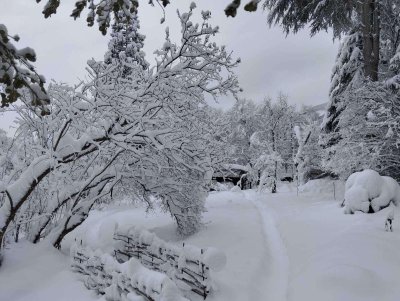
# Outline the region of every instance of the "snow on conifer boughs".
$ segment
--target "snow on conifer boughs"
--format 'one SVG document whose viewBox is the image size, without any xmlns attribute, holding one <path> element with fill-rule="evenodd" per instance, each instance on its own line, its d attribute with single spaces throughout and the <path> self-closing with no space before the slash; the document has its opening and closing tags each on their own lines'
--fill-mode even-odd
<svg viewBox="0 0 400 301">
<path fill-rule="evenodd" d="M 49 98 L 44 87 L 45 80 L 43 76 L 39 75 L 31 63 L 36 61 L 36 55 L 33 49 L 28 47 L 21 49 L 17 49 L 10 40 L 18 41 L 19 37 L 17 36 L 11 37 L 8 33 L 6 26 L 0 23 L 0 85 L 1 105 L 2 107 L 7 106 L 11 103 L 15 102 L 20 97 L 22 88 L 29 90 L 32 96 L 31 104 L 42 107 L 42 114 L 48 113 L 44 105 L 48 104 Z"/>
<path fill-rule="evenodd" d="M 75 3 L 75 8 L 72 12 L 71 16 L 75 19 L 81 16 L 81 14 L 86 8 L 88 11 L 87 17 L 86 19 L 88 26 L 93 26 L 96 19 L 100 31 L 105 35 L 107 32 L 107 30 L 110 25 L 112 14 L 117 15 L 120 11 L 128 18 L 132 18 L 137 11 L 138 4 L 138 0 L 102 0 L 98 1 L 76 0 Z M 47 18 L 51 16 L 56 13 L 58 8 L 60 4 L 60 0 L 45 0 L 45 4 L 43 10 L 43 15 Z M 41 2 L 41 0 L 36 0 L 37 3 Z"/>
<path fill-rule="evenodd" d="M 362 54 L 362 45 L 361 36 L 359 32 L 354 30 L 344 37 L 342 42 L 336 59 L 331 78 L 330 98 L 334 98 L 334 97 L 342 92 L 347 88 L 355 84 L 355 82 L 362 80 L 363 71 L 362 68 L 363 57 Z"/>
<path fill-rule="evenodd" d="M 116 13 L 116 17 L 112 26 L 111 38 L 108 46 L 108 50 L 104 58 L 104 63 L 111 64 L 113 60 L 117 60 L 122 64 L 126 64 L 124 69 L 125 77 L 129 72 L 129 65 L 135 63 L 142 67 L 143 69 L 147 69 L 149 65 L 146 61 L 144 52 L 142 50 L 144 43 L 145 36 L 140 34 L 138 31 L 140 27 L 138 17 L 136 13 L 133 14 L 131 18 L 128 19 L 122 11 Z"/>
<path fill-rule="evenodd" d="M 336 60 L 331 79 L 330 95 L 330 100 L 322 125 L 322 135 L 321 144 L 327 147 L 337 142 L 340 137 L 338 137 L 338 131 L 337 127 L 341 113 L 347 104 L 342 102 L 344 99 L 339 97 L 344 91 L 360 84 L 363 79 L 363 60 L 361 34 L 357 31 L 352 31 L 349 35 L 344 38 L 341 44 Z"/>
<path fill-rule="evenodd" d="M 344 179 L 353 172 L 368 168 L 373 169 L 384 175 L 389 175 L 396 178 L 400 178 L 399 166 L 398 163 L 400 158 L 398 150 L 399 144 L 398 127 L 400 107 L 399 108 L 397 95 L 389 90 L 381 83 L 375 83 L 367 81 L 362 83 L 359 87 L 350 89 L 340 95 L 340 103 L 347 103 L 342 112 L 337 126 L 340 139 L 337 143 L 326 149 L 324 157 L 324 165 L 326 169 L 332 171 Z"/>
<path fill-rule="evenodd" d="M 356 1 L 340 0 L 341 1 L 329 0 L 294 1 L 280 0 L 265 0 L 263 7 L 269 11 L 268 20 L 269 24 L 277 23 L 281 23 L 285 32 L 289 33 L 291 31 L 296 32 L 308 25 L 310 25 L 311 33 L 314 34 L 322 30 L 326 30 L 332 28 L 335 37 L 339 37 L 343 32 L 347 32 L 353 24 L 353 12 L 357 9 Z"/>
</svg>

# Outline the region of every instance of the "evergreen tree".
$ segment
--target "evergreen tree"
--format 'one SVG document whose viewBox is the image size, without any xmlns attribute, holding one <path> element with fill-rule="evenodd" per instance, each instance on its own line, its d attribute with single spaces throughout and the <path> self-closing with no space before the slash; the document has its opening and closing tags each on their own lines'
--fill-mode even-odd
<svg viewBox="0 0 400 301">
<path fill-rule="evenodd" d="M 296 32 L 310 24 L 312 35 L 322 30 L 332 29 L 335 37 L 339 37 L 344 34 L 347 34 L 356 28 L 362 37 L 365 76 L 374 81 L 378 81 L 378 73 L 380 46 L 380 20 L 379 15 L 384 8 L 378 0 L 366 0 L 361 2 L 353 0 L 350 1 L 346 0 L 335 1 L 331 0 L 292 1 L 280 0 L 266 0 L 264 4 L 264 8 L 270 10 L 268 20 L 270 24 L 275 23 L 281 23 L 284 29 L 287 33 L 291 31 Z"/>
<path fill-rule="evenodd" d="M 26 47 L 18 50 L 12 41 L 18 42 L 19 38 L 18 35 L 10 36 L 6 26 L 0 23 L 0 85 L 1 107 L 8 106 L 8 105 L 17 101 L 21 94 L 22 89 L 28 90 L 32 97 L 31 103 L 35 106 L 39 106 L 42 108 L 41 112 L 43 116 L 48 113 L 45 106 L 49 101 L 49 97 L 44 89 L 45 79 L 42 75 L 38 74 L 32 63 L 36 61 L 36 54 L 32 48 Z"/>
<path fill-rule="evenodd" d="M 112 28 L 111 37 L 110 41 L 108 45 L 108 50 L 105 55 L 104 62 L 107 64 L 111 64 L 116 61 L 124 66 L 122 77 L 128 76 L 132 71 L 131 64 L 137 64 L 144 70 L 148 68 L 149 64 L 145 59 L 145 54 L 142 50 L 144 44 L 145 36 L 139 33 L 140 27 L 138 17 L 136 13 L 128 19 L 124 13 L 121 11 L 116 14 L 115 21 L 111 28 Z"/>
<path fill-rule="evenodd" d="M 321 141 L 322 146 L 327 147 L 336 143 L 340 138 L 338 135 L 339 130 L 338 128 L 339 118 L 346 105 L 340 95 L 347 90 L 357 85 L 361 81 L 363 80 L 363 65 L 362 42 L 360 33 L 356 30 L 353 30 L 349 35 L 344 38 L 340 46 L 331 78 L 330 99 L 322 126 Z"/>
<path fill-rule="evenodd" d="M 358 87 L 353 88 L 346 91 L 340 95 L 341 102 L 346 104 L 338 121 L 338 135 L 340 135 L 340 140 L 335 144 L 325 150 L 324 160 L 323 164 L 326 169 L 333 172 L 344 180 L 353 172 L 365 169 L 373 169 L 384 175 L 389 175 L 398 179 L 400 178 L 399 159 L 400 155 L 398 147 L 399 139 L 399 113 L 398 96 L 379 83 L 367 81 Z"/>
</svg>

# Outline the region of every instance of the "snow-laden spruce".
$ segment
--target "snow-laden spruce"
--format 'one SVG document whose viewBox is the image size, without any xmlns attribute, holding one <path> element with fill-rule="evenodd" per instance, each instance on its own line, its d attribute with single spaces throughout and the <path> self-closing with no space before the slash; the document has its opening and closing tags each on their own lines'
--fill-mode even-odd
<svg viewBox="0 0 400 301">
<path fill-rule="evenodd" d="M 225 47 L 218 46 L 213 40 L 219 29 L 209 24 L 210 13 L 202 12 L 203 20 L 201 25 L 192 22 L 193 6 L 188 13 L 178 14 L 182 27 L 180 43 L 172 42 L 167 30 L 165 43 L 161 50 L 156 51 L 156 65 L 146 70 L 135 62 L 116 60 L 109 64 L 89 60 L 88 69 L 90 80 L 73 87 L 53 83 L 49 89 L 51 101 L 49 116 L 41 116 L 30 104 L 30 94 L 23 95 L 23 104 L 16 109 L 20 117 L 18 133 L 15 140 L 15 151 L 23 154 L 11 170 L 4 176 L 0 212 L 0 240 L 4 243 L 5 239 L 20 230 L 35 243 L 48 236 L 57 248 L 65 236 L 83 222 L 92 208 L 99 202 L 109 201 L 110 197 L 136 196 L 150 203 L 150 195 L 162 199 L 162 206 L 169 211 L 178 224 L 178 230 L 184 234 L 192 233 L 199 228 L 205 200 L 212 174 L 209 144 L 202 135 L 206 120 L 197 117 L 203 115 L 201 108 L 205 106 L 205 93 L 217 98 L 221 94 L 238 92 L 238 82 L 232 70 L 237 64 Z M 122 77 L 123 67 L 133 68 L 129 76 Z"/>
<path fill-rule="evenodd" d="M 36 61 L 36 53 L 32 48 L 28 47 L 19 49 L 14 45 L 12 41 L 18 42 L 20 38 L 18 35 L 12 36 L 8 33 L 8 29 L 4 24 L 0 24 L 0 83 L 2 86 L 0 90 L 1 102 L 1 107 L 7 106 L 12 103 L 16 102 L 21 95 L 22 88 L 30 91 L 31 95 L 31 101 L 32 105 L 36 105 L 42 107 L 42 114 L 46 114 L 48 112 L 43 105 L 48 104 L 49 98 L 45 90 L 44 85 L 46 81 L 43 75 L 38 74 L 32 63 Z"/>
<path fill-rule="evenodd" d="M 400 154 L 398 150 L 400 133 L 398 95 L 380 83 L 375 83 L 368 81 L 364 81 L 358 86 L 348 90 L 336 97 L 341 105 L 338 108 L 340 115 L 334 122 L 335 126 L 330 134 L 323 133 L 321 141 L 324 147 L 323 156 L 323 167 L 327 170 L 337 175 L 344 180 L 355 171 L 363 169 L 373 169 L 383 175 L 389 175 L 399 180 L 400 173 L 399 164 Z"/>
</svg>

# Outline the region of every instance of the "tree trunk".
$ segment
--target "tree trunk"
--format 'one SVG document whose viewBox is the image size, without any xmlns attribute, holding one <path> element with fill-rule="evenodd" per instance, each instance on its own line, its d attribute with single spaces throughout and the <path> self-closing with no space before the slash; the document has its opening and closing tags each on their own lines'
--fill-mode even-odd
<svg viewBox="0 0 400 301">
<path fill-rule="evenodd" d="M 19 223 L 16 228 L 15 239 L 15 243 L 18 243 L 19 239 L 20 225 Z"/>
<path fill-rule="evenodd" d="M 274 166 L 273 183 L 271 189 L 271 193 L 276 193 L 277 191 L 277 173 L 278 163 L 275 159 Z M 271 133 L 272 139 L 272 147 L 274 153 L 276 151 L 275 140 L 275 133 L 273 129 Z"/>
<path fill-rule="evenodd" d="M 364 0 L 361 4 L 361 13 L 362 27 L 363 45 L 364 67 L 365 76 L 373 81 L 377 81 L 378 79 L 379 53 L 380 35 L 379 8 L 379 0 Z"/>
<path fill-rule="evenodd" d="M 1 267 L 3 259 L 3 244 L 4 232 L 3 234 L 2 230 L 0 230 L 0 267 Z"/>
<path fill-rule="evenodd" d="M 272 187 L 271 192 L 272 193 L 276 193 L 277 191 L 277 173 L 278 163 L 276 160 L 274 164 L 275 165 L 274 168 L 274 178 Z"/>
<path fill-rule="evenodd" d="M 53 246 L 58 249 L 62 248 L 61 247 L 61 243 L 65 236 L 71 232 L 75 229 L 85 221 L 87 216 L 85 217 L 81 217 L 83 218 L 79 221 L 68 227 L 68 223 L 69 223 L 71 217 L 67 219 L 63 229 L 59 235 L 58 235 L 53 243 Z"/>
</svg>

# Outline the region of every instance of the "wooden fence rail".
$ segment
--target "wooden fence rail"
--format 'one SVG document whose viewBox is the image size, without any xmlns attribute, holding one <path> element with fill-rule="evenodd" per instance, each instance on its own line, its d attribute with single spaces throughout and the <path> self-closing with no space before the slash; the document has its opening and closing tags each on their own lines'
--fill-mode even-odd
<svg viewBox="0 0 400 301">
<path fill-rule="evenodd" d="M 71 248 L 72 264 L 72 269 L 83 276 L 86 287 L 96 291 L 100 294 L 123 294 L 130 291 L 142 296 L 147 300 L 156 301 L 160 294 L 160 287 L 152 289 L 140 286 L 138 282 L 132 281 L 132 277 L 136 279 L 141 277 L 138 271 L 147 275 L 154 272 L 153 276 L 166 282 L 165 277 L 182 292 L 184 296 L 189 297 L 191 292 L 198 294 L 205 299 L 213 289 L 215 285 L 212 279 L 212 272 L 221 270 L 226 265 L 226 258 L 224 254 L 213 248 L 204 249 L 189 245 L 179 246 L 165 242 L 149 231 L 133 227 L 126 230 L 115 229 L 111 254 L 105 254 L 100 251 L 94 252 L 84 247 L 82 241 Z M 127 268 L 120 268 L 127 265 L 132 266 L 139 264 L 144 268 L 135 270 L 134 275 L 124 272 Z"/>
<path fill-rule="evenodd" d="M 133 258 L 123 264 L 119 263 L 110 254 L 101 254 L 101 252 L 94 252 L 89 248 L 77 245 L 71 249 L 72 265 L 72 270 L 80 274 L 86 287 L 97 292 L 98 294 L 105 295 L 106 300 L 120 301 L 129 300 L 138 300 L 137 297 L 140 296 L 147 301 L 190 301 L 181 295 L 181 291 L 176 286 L 165 274 L 150 270 L 142 266 L 137 260 Z"/>
</svg>

